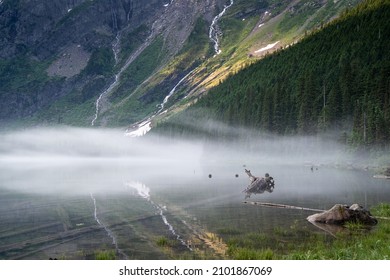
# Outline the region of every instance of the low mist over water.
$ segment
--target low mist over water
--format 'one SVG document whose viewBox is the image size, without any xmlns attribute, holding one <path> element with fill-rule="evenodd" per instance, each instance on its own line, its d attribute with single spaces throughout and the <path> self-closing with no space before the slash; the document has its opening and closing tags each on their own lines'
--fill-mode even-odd
<svg viewBox="0 0 390 280">
<path fill-rule="evenodd" d="M 123 182 L 136 181 L 160 183 L 180 180 L 184 182 L 211 175 L 215 178 L 223 178 L 225 172 L 245 178 L 244 168 L 252 169 L 252 172 L 258 176 L 263 176 L 265 172 L 272 172 L 276 178 L 282 175 L 284 166 L 289 165 L 295 166 L 331 164 L 348 160 L 341 146 L 330 140 L 324 141 L 317 137 L 276 137 L 255 135 L 251 132 L 234 130 L 237 137 L 230 141 L 182 140 L 151 136 L 136 138 L 128 138 L 119 130 L 59 127 L 55 128 L 32 129 L 6 133 L 0 136 L 0 178 L 2 187 L 29 192 L 64 192 L 79 193 L 94 191 L 114 190 L 123 186 Z"/>
<path fill-rule="evenodd" d="M 115 188 L 116 183 L 122 182 L 130 178 L 139 180 L 145 177 L 152 178 L 167 175 L 181 174 L 197 168 L 202 154 L 201 144 L 185 142 L 174 142 L 161 139 L 156 140 L 146 139 L 133 139 L 124 136 L 123 132 L 116 130 L 80 129 L 63 127 L 50 129 L 35 129 L 5 134 L 0 137 L 0 176 L 3 187 L 21 189 L 34 192 L 38 191 L 43 192 L 63 191 L 82 192 L 106 187 Z"/>
</svg>

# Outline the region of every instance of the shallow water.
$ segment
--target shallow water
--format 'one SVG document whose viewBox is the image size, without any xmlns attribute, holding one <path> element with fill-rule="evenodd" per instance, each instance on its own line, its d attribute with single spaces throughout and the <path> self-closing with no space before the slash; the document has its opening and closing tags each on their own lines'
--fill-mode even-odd
<svg viewBox="0 0 390 280">
<path fill-rule="evenodd" d="M 241 192 L 249 182 L 248 178 L 244 172 L 239 173 L 239 178 L 235 178 L 236 168 L 227 168 L 224 172 L 213 174 L 212 178 L 203 178 L 191 183 L 180 184 L 179 182 L 174 186 L 158 189 L 156 187 L 156 193 L 166 199 L 170 203 L 175 204 L 191 213 L 199 219 L 212 231 L 222 228 L 232 228 L 243 231 L 272 230 L 276 227 L 289 227 L 296 219 L 302 220 L 315 212 L 290 209 L 267 208 L 243 203 L 245 195 Z M 325 210 L 330 208 L 337 203 L 350 205 L 356 203 L 368 209 L 381 202 L 390 202 L 390 181 L 374 179 L 369 172 L 337 169 L 326 167 L 314 168 L 312 172 L 309 166 L 259 166 L 252 170 L 252 174 L 261 175 L 266 172 L 270 173 L 275 179 L 275 189 L 273 193 L 266 193 L 253 195 L 247 201 L 265 202 Z"/>
<path fill-rule="evenodd" d="M 195 166 L 181 170 L 179 174 L 161 166 L 157 169 L 135 166 L 122 160 L 84 160 L 68 165 L 18 165 L 2 165 L 0 169 L 0 209 L 2 214 L 0 220 L 0 259 L 46 259 L 50 257 L 77 259 L 94 258 L 94 252 L 101 250 L 116 250 L 118 257 L 126 259 L 160 259 L 171 258 L 156 243 L 157 239 L 163 236 L 175 241 L 175 256 L 192 251 L 188 241 L 203 234 L 230 231 L 241 233 L 258 232 L 271 233 L 277 228 L 289 229 L 293 225 L 301 225 L 319 231 L 305 220 L 311 211 L 271 208 L 245 204 L 243 190 L 250 183 L 241 164 L 215 162 L 206 166 Z M 356 203 L 368 208 L 382 202 L 390 202 L 390 180 L 373 179 L 369 172 L 352 170 L 338 169 L 322 166 L 312 168 L 302 165 L 285 165 L 263 166 L 249 163 L 253 174 L 259 176 L 268 171 L 275 180 L 275 191 L 271 193 L 253 195 L 248 201 L 267 202 L 319 209 L 327 209 L 338 203 L 350 205 Z M 208 250 L 205 245 L 199 244 L 204 250 Z M 152 175 L 153 169 L 158 176 Z M 63 238 L 64 233 L 70 235 Z"/>
</svg>

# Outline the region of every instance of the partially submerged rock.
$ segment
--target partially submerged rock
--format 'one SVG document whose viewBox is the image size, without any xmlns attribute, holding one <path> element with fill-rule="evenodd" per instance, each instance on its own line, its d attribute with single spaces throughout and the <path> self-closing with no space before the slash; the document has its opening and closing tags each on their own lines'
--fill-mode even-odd
<svg viewBox="0 0 390 280">
<path fill-rule="evenodd" d="M 390 167 L 386 167 L 381 170 L 378 170 L 378 174 L 375 174 L 373 177 L 377 179 L 390 179 Z"/>
<path fill-rule="evenodd" d="M 373 176 L 374 178 L 381 179 L 390 179 L 390 167 L 386 168 L 381 174 L 377 174 Z"/>
<path fill-rule="evenodd" d="M 367 225 L 373 225 L 377 224 L 377 219 L 372 216 L 369 211 L 365 209 L 361 206 L 357 204 L 354 204 L 350 206 L 337 204 L 330 209 L 321 213 L 317 213 L 307 217 L 307 220 L 312 223 L 322 223 L 329 224 L 342 225 L 348 222 L 352 222 L 361 223 Z"/>
</svg>

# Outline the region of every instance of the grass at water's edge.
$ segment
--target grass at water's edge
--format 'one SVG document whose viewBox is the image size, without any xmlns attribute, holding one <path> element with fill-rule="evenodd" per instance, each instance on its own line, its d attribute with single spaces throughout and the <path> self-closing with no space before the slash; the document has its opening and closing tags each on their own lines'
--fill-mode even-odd
<svg viewBox="0 0 390 280">
<path fill-rule="evenodd" d="M 390 258 L 390 245 L 388 242 L 390 235 L 390 204 L 382 203 L 371 209 L 372 215 L 378 218 L 378 224 L 370 229 L 358 224 L 349 224 L 341 231 L 334 236 L 328 234 L 320 231 L 313 231 L 311 227 L 300 226 L 296 223 L 288 229 L 275 228 L 273 234 L 257 233 L 243 233 L 227 229 L 222 229 L 217 232 L 222 236 L 228 247 L 226 259 L 239 260 L 385 260 Z M 172 258 L 197 259 L 212 259 L 211 255 L 202 256 L 198 254 L 190 256 L 181 256 L 173 253 L 173 248 L 178 244 L 162 236 L 155 240 L 157 246 Z M 111 251 L 97 251 L 94 257 L 100 260 L 116 259 L 115 252 Z"/>
<path fill-rule="evenodd" d="M 240 237 L 234 236 L 227 239 L 229 259 L 250 260 L 264 259 L 269 260 L 345 260 L 386 260 L 390 258 L 390 245 L 388 241 L 390 237 L 390 204 L 382 203 L 371 209 L 372 216 L 378 217 L 378 223 L 374 228 L 367 229 L 357 226 L 348 226 L 334 237 L 318 232 L 313 232 L 305 228 L 292 228 L 288 231 L 275 229 L 273 236 L 260 233 L 250 233 Z"/>
</svg>

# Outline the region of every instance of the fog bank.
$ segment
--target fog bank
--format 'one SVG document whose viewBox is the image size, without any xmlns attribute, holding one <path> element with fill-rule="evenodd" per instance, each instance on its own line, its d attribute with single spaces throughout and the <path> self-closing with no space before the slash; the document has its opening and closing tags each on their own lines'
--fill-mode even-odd
<svg viewBox="0 0 390 280">
<path fill-rule="evenodd" d="M 121 130 L 60 127 L 57 128 L 39 128 L 3 133 L 0 137 L 0 187 L 32 192 L 52 192 L 63 191 L 72 193 L 104 191 L 108 189 L 113 191 L 123 189 L 126 182 L 135 181 L 150 183 L 181 181 L 185 188 L 185 182 L 203 178 L 207 175 L 230 172 L 245 177 L 244 168 L 252 169 L 253 173 L 261 176 L 264 170 L 278 170 L 286 165 L 311 165 L 316 166 L 349 160 L 343 152 L 343 147 L 330 140 L 323 140 L 319 137 L 276 137 L 268 135 L 260 135 L 225 127 L 242 136 L 227 140 L 205 140 L 173 139 L 156 136 L 133 138 L 126 137 Z"/>
</svg>

